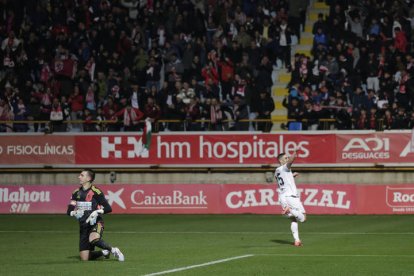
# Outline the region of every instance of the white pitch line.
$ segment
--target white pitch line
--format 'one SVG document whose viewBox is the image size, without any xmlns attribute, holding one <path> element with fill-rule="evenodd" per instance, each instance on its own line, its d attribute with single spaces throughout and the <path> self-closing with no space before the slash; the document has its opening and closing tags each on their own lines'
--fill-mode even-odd
<svg viewBox="0 0 414 276">
<path fill-rule="evenodd" d="M 391 255 L 383 254 L 385 255 L 377 254 L 270 254 L 272 253 L 267 254 L 263 253 L 265 254 L 255 254 L 255 256 L 269 256 L 290 257 L 400 257 L 413 258 L 414 256 L 414 255 Z"/>
<path fill-rule="evenodd" d="M 245 255 L 239 256 L 223 259 L 218 260 L 200 264 L 188 266 L 183 267 L 169 270 L 154 273 L 143 275 L 146 276 L 151 276 L 167 274 L 177 272 L 191 269 L 206 266 L 208 266 L 220 263 L 227 262 L 239 259 L 246 258 L 254 256 L 255 255 L 250 254 L 249 255 Z"/>
<path fill-rule="evenodd" d="M 106 233 L 132 234 L 229 234 L 256 235 L 260 234 L 264 235 L 283 234 L 288 234 L 290 233 L 285 231 L 283 232 L 254 232 L 250 231 L 246 232 L 242 232 L 238 231 L 230 232 L 206 231 L 208 232 L 200 231 L 173 231 L 169 232 L 165 231 L 123 231 L 125 232 L 119 231 L 106 231 Z M 382 232 L 309 232 L 304 235 L 414 235 L 414 232 L 402 232 L 398 233 L 388 232 L 380 233 Z"/>
<path fill-rule="evenodd" d="M 105 231 L 105 233 L 118 234 L 226 234 L 255 235 L 269 235 L 290 234 L 287 232 L 260 232 L 248 231 L 244 232 L 238 231 L 231 232 L 207 231 Z M 414 235 L 414 232 L 398 232 L 400 233 L 386 232 L 383 233 L 379 232 L 309 232 L 305 235 Z M 0 233 L 73 233 L 73 231 L 49 230 L 0 230 Z"/>
</svg>

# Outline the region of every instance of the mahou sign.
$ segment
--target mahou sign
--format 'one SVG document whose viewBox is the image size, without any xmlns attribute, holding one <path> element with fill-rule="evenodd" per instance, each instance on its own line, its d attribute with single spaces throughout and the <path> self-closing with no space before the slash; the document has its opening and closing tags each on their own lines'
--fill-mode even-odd
<svg viewBox="0 0 414 276">
<path fill-rule="evenodd" d="M 153 165 L 190 167 L 199 166 L 252 166 L 275 165 L 276 156 L 281 152 L 292 153 L 293 149 L 298 148 L 298 157 L 294 163 L 299 166 L 313 165 L 328 166 L 352 166 L 358 163 L 368 165 L 382 164 L 393 166 L 405 166 L 414 164 L 414 150 L 411 132 L 407 131 L 381 133 L 371 132 L 325 133 L 312 132 L 267 134 L 223 133 L 182 133 L 153 135 L 150 151 L 143 151 L 141 134 L 108 133 L 96 135 L 80 134 L 48 135 L 31 134 L 23 135 L 0 135 L 0 167 L 42 167 L 46 166 L 61 167 L 82 167 L 86 166 L 107 167 L 148 167 Z"/>
<path fill-rule="evenodd" d="M 276 185 L 254 184 L 148 184 L 144 185 L 102 185 L 97 187 L 102 189 L 114 212 L 118 214 L 241 214 L 245 213 L 264 214 L 280 214 L 282 210 L 278 202 L 278 196 L 275 190 Z M 414 185 L 370 185 L 338 184 L 332 185 L 308 184 L 299 186 L 300 197 L 308 214 L 414 214 Z M 44 214 L 48 213 L 59 214 L 65 213 L 71 197 L 72 192 L 77 186 L 28 186 L 0 186 L 0 214 Z"/>
</svg>

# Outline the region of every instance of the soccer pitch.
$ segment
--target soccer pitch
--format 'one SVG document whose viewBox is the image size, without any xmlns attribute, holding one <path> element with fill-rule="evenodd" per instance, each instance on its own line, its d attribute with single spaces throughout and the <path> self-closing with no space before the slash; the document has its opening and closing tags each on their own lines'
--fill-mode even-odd
<svg viewBox="0 0 414 276">
<path fill-rule="evenodd" d="M 298 225 L 304 247 L 297 248 L 291 245 L 290 220 L 277 215 L 106 215 L 104 239 L 113 246 L 118 246 L 125 255 L 125 262 L 119 262 L 112 257 L 108 260 L 81 262 L 78 257 L 78 224 L 73 218 L 62 215 L 0 215 L 0 275 L 209 275 L 414 275 L 414 224 L 413 217 L 408 215 L 392 216 L 325 216 L 309 215 L 306 223 Z"/>
</svg>

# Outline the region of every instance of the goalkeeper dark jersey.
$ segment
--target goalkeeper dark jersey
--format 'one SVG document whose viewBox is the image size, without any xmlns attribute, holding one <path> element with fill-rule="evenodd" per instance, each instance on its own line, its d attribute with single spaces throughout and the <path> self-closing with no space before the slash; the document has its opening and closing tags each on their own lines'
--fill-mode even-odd
<svg viewBox="0 0 414 276">
<path fill-rule="evenodd" d="M 105 197 L 104 193 L 98 188 L 92 185 L 89 189 L 85 190 L 81 187 L 75 190 L 72 194 L 71 200 L 68 206 L 67 214 L 70 215 L 70 212 L 76 209 L 84 210 L 84 214 L 79 220 L 79 224 L 86 224 L 86 220 L 93 211 L 104 208 L 104 213 L 111 213 L 112 209 Z M 99 214 L 97 221 L 102 220 L 102 218 Z"/>
</svg>

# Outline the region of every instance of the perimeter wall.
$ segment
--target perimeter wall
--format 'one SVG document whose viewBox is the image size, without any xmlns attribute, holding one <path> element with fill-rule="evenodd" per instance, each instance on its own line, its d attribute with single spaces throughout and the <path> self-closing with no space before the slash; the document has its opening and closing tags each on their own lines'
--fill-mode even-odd
<svg viewBox="0 0 414 276">
<path fill-rule="evenodd" d="M 96 183 L 102 188 L 116 213 L 280 213 L 273 175 L 276 156 L 281 152 L 291 153 L 294 148 L 298 148 L 298 157 L 293 168 L 300 173 L 297 182 L 302 200 L 308 212 L 314 214 L 405 214 L 414 212 L 414 191 L 412 135 L 410 131 L 394 132 L 292 132 L 268 134 L 254 133 L 183 133 L 153 135 L 149 152 L 143 145 L 140 133 L 68 134 L 0 135 L 0 213 L 61 213 L 65 211 L 70 192 L 77 187 L 77 174 L 82 167 L 93 167 L 97 172 Z"/>
</svg>

